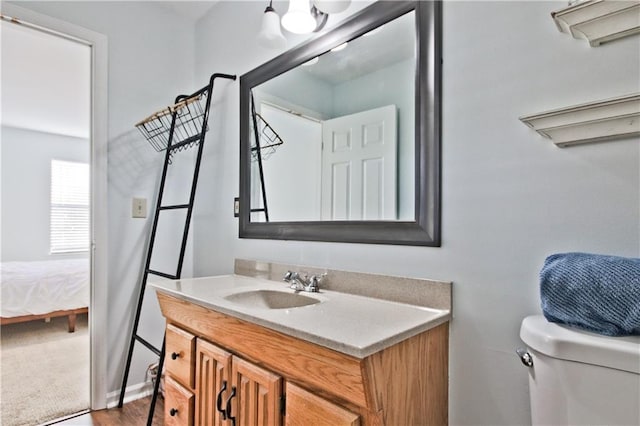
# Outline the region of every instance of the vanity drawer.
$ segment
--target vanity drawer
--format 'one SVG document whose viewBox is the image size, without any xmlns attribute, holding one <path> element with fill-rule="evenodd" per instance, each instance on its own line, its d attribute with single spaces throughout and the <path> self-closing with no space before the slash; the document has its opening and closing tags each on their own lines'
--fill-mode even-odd
<svg viewBox="0 0 640 426">
<path fill-rule="evenodd" d="M 169 376 L 165 381 L 165 398 L 164 405 L 165 409 L 164 426 L 193 426 L 195 397 L 193 393 L 185 388 Z"/>
<path fill-rule="evenodd" d="M 183 385 L 191 389 L 194 389 L 195 368 L 194 364 L 195 360 L 195 353 L 196 339 L 194 335 L 183 330 L 169 323 L 166 329 L 166 354 L 165 358 L 166 370 L 172 377 Z"/>
<path fill-rule="evenodd" d="M 291 383 L 286 383 L 286 405 L 285 426 L 312 425 L 325 424 L 335 426 L 361 426 L 361 421 L 360 416 L 336 404 L 326 400 L 306 390 Z"/>
</svg>

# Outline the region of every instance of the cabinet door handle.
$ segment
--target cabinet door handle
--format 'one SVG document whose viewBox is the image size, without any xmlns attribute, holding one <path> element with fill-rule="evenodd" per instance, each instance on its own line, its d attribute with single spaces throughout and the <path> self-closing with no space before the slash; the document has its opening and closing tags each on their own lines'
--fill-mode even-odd
<svg viewBox="0 0 640 426">
<path fill-rule="evenodd" d="M 231 421 L 231 426 L 236 426 L 235 417 L 231 415 L 231 409 L 232 409 L 231 405 L 231 401 L 236 394 L 236 387 L 232 385 L 231 392 L 231 393 L 226 403 L 226 414 L 227 418 Z"/>
<path fill-rule="evenodd" d="M 179 358 L 180 354 L 176 352 L 173 352 L 171 355 L 171 359 L 173 360 L 177 360 L 175 359 Z"/>
<path fill-rule="evenodd" d="M 177 409 L 173 408 L 171 408 L 170 412 L 170 416 L 172 416 L 173 417 L 177 415 L 178 411 Z"/>
<path fill-rule="evenodd" d="M 226 420 L 226 411 L 223 409 L 222 404 L 222 395 L 225 390 L 226 390 L 227 386 L 227 381 L 222 381 L 222 386 L 217 395 L 216 406 L 218 412 L 221 413 L 222 420 Z"/>
</svg>

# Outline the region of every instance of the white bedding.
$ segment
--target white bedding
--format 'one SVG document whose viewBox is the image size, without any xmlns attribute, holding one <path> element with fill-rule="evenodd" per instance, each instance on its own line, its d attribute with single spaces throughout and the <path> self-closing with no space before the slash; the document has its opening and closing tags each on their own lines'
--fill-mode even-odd
<svg viewBox="0 0 640 426">
<path fill-rule="evenodd" d="M 88 307 L 90 291 L 89 280 L 90 265 L 88 259 L 66 259 L 62 260 L 23 262 L 4 262 L 0 264 L 0 295 L 1 303 L 0 316 L 6 318 L 27 315 L 39 315 L 54 311 L 74 309 Z"/>
</svg>

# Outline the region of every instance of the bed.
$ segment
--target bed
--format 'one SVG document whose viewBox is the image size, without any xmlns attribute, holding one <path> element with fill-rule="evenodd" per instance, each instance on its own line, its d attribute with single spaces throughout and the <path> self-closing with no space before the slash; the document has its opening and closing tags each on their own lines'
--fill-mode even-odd
<svg viewBox="0 0 640 426">
<path fill-rule="evenodd" d="M 65 316 L 68 320 L 68 331 L 74 333 L 77 315 L 88 312 L 90 289 L 90 267 L 88 259 L 66 259 L 62 260 L 19 262 L 0 262 L 0 325 Z"/>
</svg>

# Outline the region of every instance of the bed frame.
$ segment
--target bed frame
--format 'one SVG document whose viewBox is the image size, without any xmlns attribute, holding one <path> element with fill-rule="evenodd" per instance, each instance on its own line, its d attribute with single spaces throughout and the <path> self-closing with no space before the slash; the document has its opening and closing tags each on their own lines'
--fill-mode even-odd
<svg viewBox="0 0 640 426">
<path fill-rule="evenodd" d="M 48 319 L 58 317 L 67 316 L 69 334 L 75 331 L 77 315 L 80 314 L 88 313 L 88 307 L 75 309 L 54 311 L 45 314 L 33 315 L 28 315 L 13 317 L 0 317 L 0 325 L 4 325 L 24 322 L 43 319 Z"/>
</svg>

